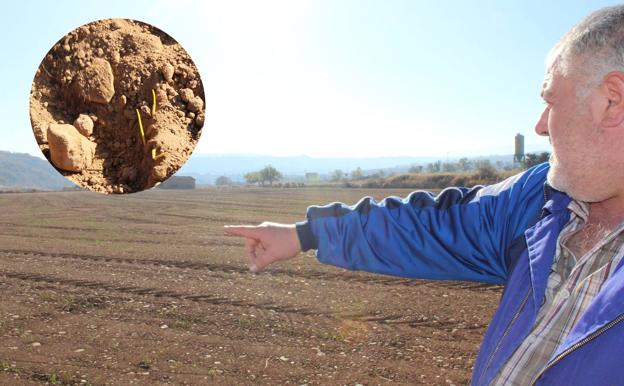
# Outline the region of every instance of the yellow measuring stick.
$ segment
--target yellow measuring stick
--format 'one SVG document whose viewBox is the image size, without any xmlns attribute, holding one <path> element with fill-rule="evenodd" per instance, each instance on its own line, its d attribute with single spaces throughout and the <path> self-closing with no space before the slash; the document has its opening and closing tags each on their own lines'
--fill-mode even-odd
<svg viewBox="0 0 624 386">
<path fill-rule="evenodd" d="M 157 160 L 163 157 L 167 153 L 164 153 L 164 152 L 158 155 L 156 155 L 156 149 L 152 149 L 151 154 L 153 160 Z"/>
<path fill-rule="evenodd" d="M 135 109 L 136 111 L 139 125 L 140 133 L 143 145 L 145 146 L 146 144 L 145 136 L 139 109 Z M 153 100 L 151 114 L 153 118 L 155 113 L 156 107 L 156 96 L 155 91 L 156 90 L 152 89 L 152 94 Z M 160 158 L 164 157 L 166 153 L 164 152 L 160 154 L 156 155 L 156 149 L 154 148 L 152 149 L 151 150 L 151 156 L 153 160 L 157 160 Z"/>
<path fill-rule="evenodd" d="M 141 117 L 140 113 L 138 109 L 135 109 L 137 114 L 139 125 L 140 133 L 143 145 L 145 146 L 146 144 L 144 130 L 142 124 Z"/>
<path fill-rule="evenodd" d="M 151 113 L 152 117 L 154 117 L 156 109 L 156 95 L 154 89 L 152 89 L 152 93 L 153 101 Z"/>
</svg>

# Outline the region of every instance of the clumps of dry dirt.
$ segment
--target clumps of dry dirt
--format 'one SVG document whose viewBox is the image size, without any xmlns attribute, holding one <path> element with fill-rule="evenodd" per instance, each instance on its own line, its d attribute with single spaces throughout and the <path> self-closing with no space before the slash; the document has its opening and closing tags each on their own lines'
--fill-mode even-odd
<svg viewBox="0 0 624 386">
<path fill-rule="evenodd" d="M 203 86 L 197 69 L 186 51 L 171 37 L 153 26 L 137 21 L 122 19 L 108 19 L 89 23 L 72 31 L 54 45 L 44 58 L 35 75 L 30 96 L 30 114 L 33 131 L 42 152 L 48 159 L 66 178 L 83 187 L 95 191 L 109 193 L 126 193 L 144 190 L 166 179 L 182 166 L 192 152 L 200 136 L 205 117 L 205 108 Z M 137 109 L 143 128 L 142 136 Z"/>
</svg>

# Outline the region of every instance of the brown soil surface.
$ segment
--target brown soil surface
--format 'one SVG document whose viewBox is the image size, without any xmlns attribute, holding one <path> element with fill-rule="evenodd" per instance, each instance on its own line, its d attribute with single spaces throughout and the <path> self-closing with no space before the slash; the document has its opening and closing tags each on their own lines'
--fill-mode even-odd
<svg viewBox="0 0 624 386">
<path fill-rule="evenodd" d="M 311 385 L 467 385 L 482 336 L 501 295 L 500 287 L 475 283 L 411 280 L 342 270 L 318 263 L 310 253 L 255 274 L 248 272 L 241 239 L 223 235 L 222 224 L 255 223 L 265 220 L 288 222 L 302 219 L 307 205 L 333 201 L 356 202 L 361 196 L 407 195 L 407 191 L 384 191 L 333 189 L 259 189 L 153 190 L 119 198 L 82 192 L 0 194 L 0 309 L 0 384 L 63 384 L 124 385 L 128 384 Z"/>
<path fill-rule="evenodd" d="M 30 99 L 30 113 L 33 130 L 42 152 L 61 173 L 78 185 L 94 191 L 109 193 L 124 193 L 140 191 L 166 179 L 182 166 L 193 150 L 200 136 L 205 116 L 203 86 L 197 69 L 184 49 L 167 34 L 148 24 L 126 19 L 108 19 L 90 23 L 73 30 L 55 44 L 43 60 L 34 78 Z M 145 143 L 140 132 L 136 109 L 140 111 Z M 157 104 L 153 110 L 154 95 Z"/>
</svg>

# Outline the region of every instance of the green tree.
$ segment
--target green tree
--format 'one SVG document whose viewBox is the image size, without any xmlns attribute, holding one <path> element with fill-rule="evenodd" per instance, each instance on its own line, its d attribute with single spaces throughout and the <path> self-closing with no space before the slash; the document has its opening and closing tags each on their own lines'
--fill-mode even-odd
<svg viewBox="0 0 624 386">
<path fill-rule="evenodd" d="M 495 168 L 489 160 L 485 159 L 486 160 L 478 160 L 474 162 L 477 169 L 477 173 L 481 178 L 486 179 L 493 179 L 497 178 L 498 174 Z"/>
<path fill-rule="evenodd" d="M 442 163 L 442 171 L 450 173 L 455 172 L 458 170 L 458 164 L 451 162 L 446 162 Z"/>
<path fill-rule="evenodd" d="M 467 158 L 465 157 L 459 159 L 458 162 L 460 170 L 465 172 L 471 170 L 473 166 L 472 165 L 471 161 Z"/>
<path fill-rule="evenodd" d="M 358 180 L 363 179 L 364 175 L 363 174 L 362 168 L 358 167 L 356 169 L 351 172 L 351 179 L 354 180 Z"/>
<path fill-rule="evenodd" d="M 270 186 L 271 185 L 276 181 L 280 180 L 282 178 L 282 174 L 276 169 L 270 165 L 268 165 L 258 172 L 259 174 L 262 185 L 266 182 L 268 182 Z"/>
<path fill-rule="evenodd" d="M 424 168 L 423 167 L 422 165 L 413 165 L 409 168 L 408 172 L 410 173 L 419 174 L 417 173 L 422 173 Z"/>
<path fill-rule="evenodd" d="M 255 184 L 261 181 L 261 180 L 259 172 L 249 172 L 244 175 L 245 181 L 246 179 L 247 184 Z"/>
<path fill-rule="evenodd" d="M 441 170 L 442 163 L 439 159 L 438 161 L 432 163 L 428 163 L 427 166 L 427 172 L 432 173 L 439 173 Z"/>
<path fill-rule="evenodd" d="M 227 186 L 232 185 L 232 183 L 231 179 L 226 176 L 222 175 L 215 180 L 215 185 L 220 186 Z"/>
<path fill-rule="evenodd" d="M 548 152 L 543 152 L 541 153 L 528 153 L 525 155 L 525 159 L 523 163 L 524 167 L 528 169 L 529 168 L 533 166 L 537 165 L 541 163 L 548 162 L 550 157 L 550 153 Z"/>
<path fill-rule="evenodd" d="M 331 180 L 335 182 L 341 181 L 345 177 L 345 173 L 341 170 L 339 169 L 335 169 L 331 174 Z"/>
</svg>

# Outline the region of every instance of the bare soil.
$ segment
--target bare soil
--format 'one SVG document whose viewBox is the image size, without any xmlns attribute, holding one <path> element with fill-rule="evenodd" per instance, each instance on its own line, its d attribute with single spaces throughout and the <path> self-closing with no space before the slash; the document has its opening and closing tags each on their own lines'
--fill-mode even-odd
<svg viewBox="0 0 624 386">
<path fill-rule="evenodd" d="M 178 191 L 153 190 L 122 197 L 79 192 L 0 194 L 0 384 L 119 385 L 123 384 L 316 385 L 320 384 L 353 385 L 463 385 L 469 383 L 475 357 L 483 334 L 500 297 L 501 288 L 477 283 L 412 280 L 347 271 L 320 264 L 309 253 L 255 275 L 247 270 L 242 241 L 222 234 L 223 224 L 256 223 L 266 220 L 290 222 L 302 219 L 307 205 L 334 201 L 355 202 L 362 196 L 407 195 L 406 190 L 288 189 L 231 189 Z"/>
<path fill-rule="evenodd" d="M 203 86 L 197 69 L 187 52 L 171 37 L 155 27 L 138 21 L 122 19 L 108 19 L 93 22 L 77 28 L 58 41 L 45 56 L 34 77 L 30 99 L 30 113 L 33 132 L 43 153 L 59 172 L 81 187 L 104 193 L 129 193 L 149 188 L 171 176 L 190 156 L 200 136 L 205 117 Z M 144 134 L 141 134 L 137 109 L 141 117 Z"/>
</svg>

